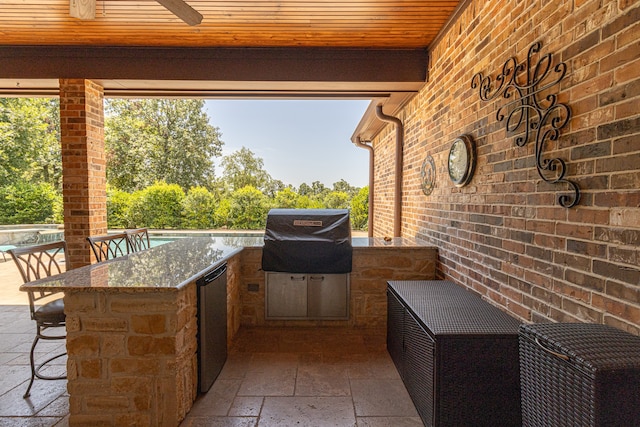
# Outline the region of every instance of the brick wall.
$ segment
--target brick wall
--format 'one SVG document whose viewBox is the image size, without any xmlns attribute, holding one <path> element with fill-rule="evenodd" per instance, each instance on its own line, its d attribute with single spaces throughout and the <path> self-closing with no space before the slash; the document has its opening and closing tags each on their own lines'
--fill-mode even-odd
<svg viewBox="0 0 640 427">
<path fill-rule="evenodd" d="M 68 248 L 68 266 L 74 268 L 90 264 L 92 255 L 86 236 L 107 234 L 106 209 L 106 163 L 104 151 L 103 106 L 103 88 L 91 81 L 82 79 L 60 79 L 60 105 L 61 149 L 63 169 L 63 191 L 65 238 Z"/>
<path fill-rule="evenodd" d="M 374 178 L 375 176 L 374 187 L 375 187 L 373 220 L 373 224 L 375 224 L 374 235 L 381 237 L 385 236 L 392 237 L 398 237 L 393 235 L 394 199 L 395 180 L 394 176 L 395 166 L 395 142 L 391 144 L 379 144 L 375 148 Z M 384 135 L 386 140 L 395 140 L 395 125 L 387 126 Z M 384 233 L 377 233 L 379 230 L 384 230 Z"/>
<path fill-rule="evenodd" d="M 474 289 L 486 299 L 524 321 L 559 321 L 605 323 L 640 335 L 640 114 L 640 1 L 578 0 L 569 1 L 529 0 L 472 0 L 430 50 L 429 82 L 399 115 L 405 126 L 403 236 L 423 239 L 439 248 L 438 275 Z M 505 123 L 496 121 L 496 110 L 506 100 L 480 101 L 478 90 L 470 87 L 474 73 L 495 77 L 509 57 L 516 57 L 519 63 L 525 61 L 529 47 L 536 41 L 542 41 L 542 54 L 553 53 L 553 66 L 563 60 L 567 65 L 567 75 L 559 86 L 559 100 L 572 108 L 572 116 L 559 141 L 548 143 L 544 158 L 559 157 L 567 160 L 567 178 L 575 181 L 583 191 L 579 205 L 569 209 L 559 206 L 556 199 L 568 186 L 543 183 L 535 166 L 535 140 L 519 148 L 505 130 Z M 374 141 L 376 164 L 374 236 L 392 234 L 391 190 L 394 178 L 381 172 L 392 169 L 394 134 L 391 124 Z M 468 186 L 456 188 L 448 178 L 447 157 L 453 138 L 466 133 L 476 140 L 478 158 L 475 175 Z M 420 189 L 420 168 L 427 154 L 435 159 L 437 174 L 435 190 L 427 197 Z"/>
</svg>

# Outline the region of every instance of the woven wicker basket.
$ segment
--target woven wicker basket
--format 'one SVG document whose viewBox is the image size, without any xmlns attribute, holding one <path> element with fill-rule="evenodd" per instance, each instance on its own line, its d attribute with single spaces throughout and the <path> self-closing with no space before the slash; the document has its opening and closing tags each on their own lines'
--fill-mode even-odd
<svg viewBox="0 0 640 427">
<path fill-rule="evenodd" d="M 523 427 L 617 426 L 624 427 L 640 426 L 640 338 L 608 326 L 595 324 L 558 323 L 546 324 L 521 325 L 519 334 L 522 408 Z"/>
</svg>

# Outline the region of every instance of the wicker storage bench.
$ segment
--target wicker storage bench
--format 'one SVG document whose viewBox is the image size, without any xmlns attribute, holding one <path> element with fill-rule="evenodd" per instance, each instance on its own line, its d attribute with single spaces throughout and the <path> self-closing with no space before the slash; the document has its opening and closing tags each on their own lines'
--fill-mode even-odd
<svg viewBox="0 0 640 427">
<path fill-rule="evenodd" d="M 476 427 L 504 427 L 521 426 L 518 353 L 518 321 L 465 289 L 449 281 L 389 281 L 387 290 L 388 314 L 387 348 L 425 426 Z"/>
<path fill-rule="evenodd" d="M 609 326 L 594 324 L 567 323 L 522 325 L 520 329 L 520 358 L 523 426 L 566 427 L 595 427 L 614 426 L 625 427 L 640 426 L 640 338 Z"/>
</svg>

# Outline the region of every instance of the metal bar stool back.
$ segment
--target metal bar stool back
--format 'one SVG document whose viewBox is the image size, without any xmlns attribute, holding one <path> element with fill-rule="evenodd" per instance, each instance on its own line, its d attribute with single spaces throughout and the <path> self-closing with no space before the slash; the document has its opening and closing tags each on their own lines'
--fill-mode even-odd
<svg viewBox="0 0 640 427">
<path fill-rule="evenodd" d="M 97 261 L 100 262 L 126 255 L 130 253 L 127 233 L 116 233 L 118 234 L 113 234 L 97 236 L 89 236 L 87 239 L 95 256 Z"/>
<path fill-rule="evenodd" d="M 66 374 L 58 375 L 46 375 L 41 373 L 41 369 L 54 360 L 66 355 L 66 352 L 53 356 L 36 366 L 34 355 L 36 346 L 40 339 L 49 340 L 66 340 L 66 333 L 53 335 L 43 333 L 50 328 L 65 328 L 65 321 L 64 304 L 61 293 L 57 291 L 27 291 L 31 317 L 36 323 L 36 336 L 32 344 L 30 354 L 31 378 L 27 389 L 23 397 L 28 397 L 35 378 L 50 380 L 67 379 Z M 20 272 L 24 283 L 59 274 L 65 271 L 65 262 L 67 258 L 67 247 L 64 241 L 50 243 L 7 250 L 11 256 Z"/>
<path fill-rule="evenodd" d="M 150 246 L 148 231 L 146 228 L 138 228 L 140 229 L 125 230 L 128 237 L 130 252 L 137 252 L 149 248 Z"/>
</svg>

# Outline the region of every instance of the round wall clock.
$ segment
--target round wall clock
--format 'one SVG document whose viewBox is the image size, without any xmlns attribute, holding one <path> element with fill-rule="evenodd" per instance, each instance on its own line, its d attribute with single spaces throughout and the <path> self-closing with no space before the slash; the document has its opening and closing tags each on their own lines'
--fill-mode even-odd
<svg viewBox="0 0 640 427">
<path fill-rule="evenodd" d="M 474 172 L 476 160 L 474 143 L 470 135 L 461 135 L 453 141 L 448 158 L 448 169 L 450 178 L 456 187 L 461 187 L 466 185 L 470 182 Z"/>
</svg>

